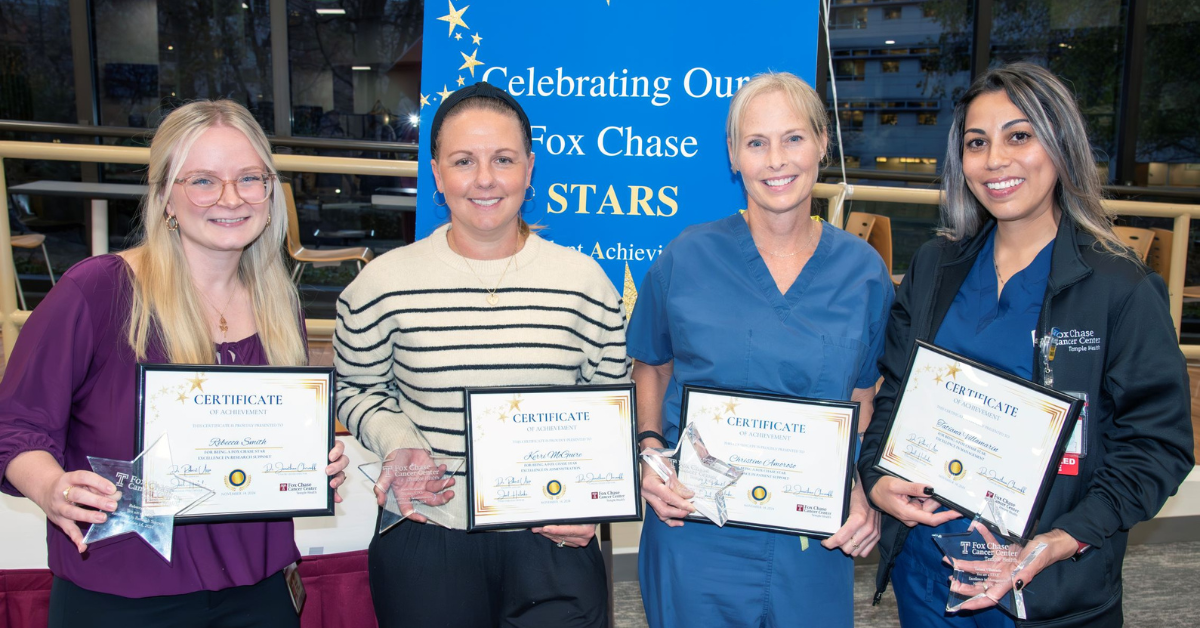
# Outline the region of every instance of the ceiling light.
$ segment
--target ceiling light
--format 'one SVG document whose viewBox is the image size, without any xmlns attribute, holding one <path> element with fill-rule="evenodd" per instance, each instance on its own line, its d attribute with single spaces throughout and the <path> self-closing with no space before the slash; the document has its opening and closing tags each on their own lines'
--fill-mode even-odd
<svg viewBox="0 0 1200 628">
<path fill-rule="evenodd" d="M 318 15 L 345 15 L 346 13 L 345 9 L 337 8 L 320 8 L 315 10 Z"/>
<path fill-rule="evenodd" d="M 416 127 L 419 123 L 419 116 L 415 114 L 411 114 L 407 117 L 411 126 Z"/>
<path fill-rule="evenodd" d="M 895 40 L 886 40 L 885 43 L 885 45 L 893 45 L 896 43 Z"/>
<path fill-rule="evenodd" d="M 370 71 L 371 67 L 368 65 L 355 65 L 350 68 L 354 71 Z"/>
</svg>

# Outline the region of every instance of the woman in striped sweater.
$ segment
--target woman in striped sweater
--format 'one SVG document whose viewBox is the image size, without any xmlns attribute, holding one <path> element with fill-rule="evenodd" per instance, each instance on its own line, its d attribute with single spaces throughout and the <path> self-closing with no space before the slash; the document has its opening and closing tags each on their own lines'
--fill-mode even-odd
<svg viewBox="0 0 1200 628">
<path fill-rule="evenodd" d="M 338 416 L 360 441 L 379 456 L 414 464 L 429 464 L 429 456 L 465 456 L 463 388 L 469 386 L 609 384 L 629 381 L 623 307 L 614 288 L 594 259 L 539 238 L 519 216 L 529 193 L 534 158 L 528 117 L 510 95 L 483 82 L 459 90 L 442 103 L 431 125 L 432 166 L 438 190 L 434 200 L 447 208 L 451 221 L 422 240 L 386 254 L 369 264 L 339 299 L 335 344 L 338 377 Z M 435 526 L 413 512 L 399 526 L 373 539 L 370 548 L 371 589 L 380 626 L 607 626 L 607 591 L 604 567 L 592 526 L 546 526 L 529 532 L 466 534 L 466 500 L 455 497 L 452 482 L 425 503 L 438 506 Z"/>
</svg>

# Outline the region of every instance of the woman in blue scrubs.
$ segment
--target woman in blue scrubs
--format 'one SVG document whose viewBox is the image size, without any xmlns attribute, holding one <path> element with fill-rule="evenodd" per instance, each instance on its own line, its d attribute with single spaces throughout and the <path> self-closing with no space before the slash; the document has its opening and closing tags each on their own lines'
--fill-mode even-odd
<svg viewBox="0 0 1200 628">
<path fill-rule="evenodd" d="M 728 146 L 732 169 L 740 174 L 747 194 L 744 214 L 731 207 L 729 217 L 688 228 L 666 248 L 646 276 L 628 329 L 628 354 L 636 359 L 633 376 L 637 389 L 639 431 L 659 433 L 641 440 L 642 447 L 674 446 L 679 437 L 681 389 L 688 384 L 816 398 L 860 401 L 860 430 L 869 423 L 887 314 L 894 292 L 883 261 L 866 242 L 812 217 L 812 190 L 828 144 L 825 108 L 810 86 L 789 73 L 767 73 L 745 83 L 732 99 L 727 125 Z M 654 514 L 646 516 L 639 554 L 639 574 L 648 622 L 652 628 L 683 626 L 852 626 L 852 557 L 868 554 L 878 538 L 878 518 L 858 486 L 852 492 L 849 520 L 836 534 L 819 545 L 793 535 L 681 521 L 692 509 L 675 479 L 668 486 L 654 473 L 643 467 L 642 491 Z"/>
<path fill-rule="evenodd" d="M 968 89 L 956 107 L 943 175 L 942 236 L 919 249 L 899 290 L 888 327 L 886 351 L 880 365 L 884 380 L 875 402 L 876 420 L 867 430 L 858 467 L 873 504 L 887 513 L 883 522 L 876 602 L 891 577 L 903 627 L 1012 627 L 1013 618 L 993 606 L 1013 587 L 1023 589 L 1028 620 L 1035 626 L 1103 628 L 1121 626 L 1121 566 L 1130 527 L 1153 516 L 1194 466 L 1186 366 L 1177 345 L 1164 282 L 1121 244 L 1101 203 L 1101 187 L 1083 119 L 1070 91 L 1049 70 L 1023 62 L 989 71 Z M 954 615 L 945 612 L 950 572 L 930 535 L 964 531 L 969 523 L 926 497 L 929 487 L 881 475 L 870 467 L 882 444 L 914 340 L 925 340 L 1018 376 L 1086 399 L 1085 416 L 1074 429 L 1080 443 L 1060 465 L 1029 549 L 1045 542 L 1047 548 L 1008 583 L 994 586 Z"/>
</svg>

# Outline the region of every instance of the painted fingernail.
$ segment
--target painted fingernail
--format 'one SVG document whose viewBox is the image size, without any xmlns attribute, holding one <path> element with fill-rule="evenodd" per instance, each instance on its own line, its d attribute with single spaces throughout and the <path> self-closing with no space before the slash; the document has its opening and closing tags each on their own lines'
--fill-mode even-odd
<svg viewBox="0 0 1200 628">
<path fill-rule="evenodd" d="M 929 486 L 925 486 L 927 487 L 924 487 L 923 491 L 925 495 L 934 495 L 934 488 Z"/>
<path fill-rule="evenodd" d="M 1018 591 L 1022 590 L 1022 589 L 1024 585 L 1023 580 L 1019 579 L 1015 581 L 1015 589 Z"/>
</svg>

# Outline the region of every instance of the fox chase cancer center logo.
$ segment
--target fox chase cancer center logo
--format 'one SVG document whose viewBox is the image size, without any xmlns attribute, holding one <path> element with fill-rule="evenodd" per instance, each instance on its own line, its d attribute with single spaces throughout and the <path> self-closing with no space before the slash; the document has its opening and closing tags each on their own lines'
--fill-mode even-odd
<svg viewBox="0 0 1200 628">
<path fill-rule="evenodd" d="M 959 459 L 953 459 L 948 462 L 945 469 L 948 476 L 949 477 L 956 480 L 961 478 L 965 473 L 965 466 Z"/>
<path fill-rule="evenodd" d="M 544 487 L 543 492 L 546 497 L 552 499 L 558 499 L 562 497 L 565 491 L 565 489 L 561 482 L 557 480 L 551 480 Z"/>
<path fill-rule="evenodd" d="M 754 487 L 749 491 L 748 495 L 752 502 L 765 504 L 770 501 L 771 496 L 768 490 L 760 485 Z"/>
<path fill-rule="evenodd" d="M 244 471 L 240 469 L 235 469 L 226 476 L 224 481 L 226 486 L 230 489 L 236 491 L 241 491 L 246 489 L 250 483 L 250 476 Z"/>
</svg>

